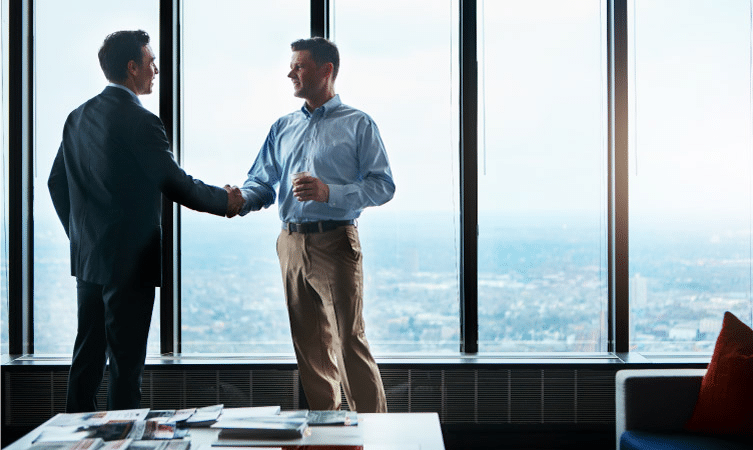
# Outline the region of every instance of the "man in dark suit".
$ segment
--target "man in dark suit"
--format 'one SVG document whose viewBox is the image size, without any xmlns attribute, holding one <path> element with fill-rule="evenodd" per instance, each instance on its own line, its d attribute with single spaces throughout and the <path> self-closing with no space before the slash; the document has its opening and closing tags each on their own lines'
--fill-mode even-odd
<svg viewBox="0 0 753 450">
<path fill-rule="evenodd" d="M 101 383 L 108 358 L 110 375 L 106 409 L 131 409 L 140 407 L 142 377 L 155 291 L 161 280 L 161 195 L 194 210 L 231 217 L 238 213 L 243 201 L 238 188 L 209 186 L 187 174 L 174 161 L 162 121 L 142 106 L 137 96 L 151 93 L 154 79 L 158 72 L 147 32 L 139 31 L 118 31 L 107 37 L 99 51 L 100 66 L 110 83 L 103 92 L 83 104 L 69 115 L 64 127 L 62 141 L 49 177 L 48 185 L 54 206 L 70 240 L 71 272 L 77 279 L 78 325 L 68 383 L 66 412 L 96 411 L 96 394 Z"/>
</svg>

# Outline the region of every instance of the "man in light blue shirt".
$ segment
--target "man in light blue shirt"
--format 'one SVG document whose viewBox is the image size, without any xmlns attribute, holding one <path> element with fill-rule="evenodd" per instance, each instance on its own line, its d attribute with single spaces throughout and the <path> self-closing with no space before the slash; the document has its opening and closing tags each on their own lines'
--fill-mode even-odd
<svg viewBox="0 0 753 450">
<path fill-rule="evenodd" d="M 386 400 L 381 377 L 366 340 L 362 313 L 363 285 L 362 256 L 355 221 L 365 207 L 382 205 L 392 198 L 395 188 L 386 152 L 376 125 L 368 115 L 342 103 L 333 89 L 339 66 L 337 46 L 322 37 L 295 41 L 291 46 L 293 53 L 289 76 L 293 83 L 295 96 L 306 100 L 302 108 L 279 119 L 272 127 L 241 189 L 245 200 L 241 215 L 270 206 L 276 199 L 276 189 L 279 185 L 278 207 L 282 223 L 282 229 L 277 244 L 290 320 L 292 337 L 302 383 L 310 410 L 340 410 L 340 387 L 342 383 L 350 409 L 359 412 L 386 412 Z"/>
</svg>

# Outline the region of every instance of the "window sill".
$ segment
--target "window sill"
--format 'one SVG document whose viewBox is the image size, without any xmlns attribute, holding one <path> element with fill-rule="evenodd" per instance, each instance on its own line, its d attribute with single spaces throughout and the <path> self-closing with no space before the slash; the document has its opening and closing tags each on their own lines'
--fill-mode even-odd
<svg viewBox="0 0 753 450">
<path fill-rule="evenodd" d="M 433 366 L 455 366 L 478 367 L 503 365 L 508 366 L 635 366 L 648 365 L 705 367 L 709 362 L 710 354 L 673 354 L 628 352 L 616 354 L 609 353 L 504 353 L 465 355 L 456 354 L 438 355 L 393 354 L 389 355 L 377 355 L 376 360 L 382 366 L 398 365 Z M 146 366 L 218 366 L 241 365 L 282 367 L 295 366 L 296 362 L 292 355 L 276 354 L 184 354 L 180 355 L 152 355 L 147 357 Z M 70 356 L 62 355 L 7 355 L 2 355 L 2 366 L 70 366 Z"/>
</svg>

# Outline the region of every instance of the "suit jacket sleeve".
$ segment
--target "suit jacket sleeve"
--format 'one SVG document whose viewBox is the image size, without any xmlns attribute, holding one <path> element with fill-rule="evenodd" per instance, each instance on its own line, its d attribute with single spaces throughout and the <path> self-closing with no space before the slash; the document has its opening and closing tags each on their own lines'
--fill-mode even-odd
<svg viewBox="0 0 753 450">
<path fill-rule="evenodd" d="M 227 213 L 228 199 L 227 192 L 222 188 L 206 184 L 201 181 L 190 176 L 178 165 L 169 149 L 169 145 L 163 124 L 158 117 L 150 113 L 143 116 L 142 120 L 138 121 L 134 131 L 137 141 L 133 149 L 137 162 L 147 176 L 157 184 L 164 195 L 171 200 L 192 209 L 217 215 L 223 216 Z"/>
<path fill-rule="evenodd" d="M 69 233 L 70 203 L 67 175 L 64 161 L 63 148 L 62 142 L 58 151 L 52 166 L 48 181 L 48 187 L 55 210 L 65 230 L 67 236 L 70 237 Z"/>
</svg>

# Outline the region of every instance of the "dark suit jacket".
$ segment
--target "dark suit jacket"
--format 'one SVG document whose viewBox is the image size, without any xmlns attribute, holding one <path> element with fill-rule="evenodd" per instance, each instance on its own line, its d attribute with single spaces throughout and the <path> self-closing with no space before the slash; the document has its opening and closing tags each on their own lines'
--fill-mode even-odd
<svg viewBox="0 0 753 450">
<path fill-rule="evenodd" d="M 71 274 L 91 283 L 102 284 L 133 283 L 158 286 L 160 282 L 161 206 L 161 193 L 171 200 L 195 210 L 220 215 L 226 214 L 228 197 L 224 189 L 207 185 L 185 173 L 174 160 L 161 119 L 142 107 L 128 92 L 109 85 L 103 92 L 83 104 L 69 115 L 64 128 L 62 141 L 51 170 L 48 185 L 54 206 L 70 240 Z"/>
</svg>

